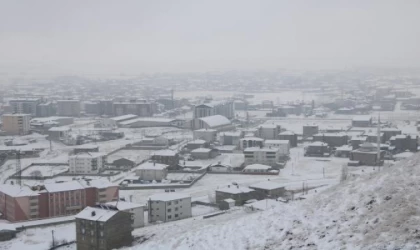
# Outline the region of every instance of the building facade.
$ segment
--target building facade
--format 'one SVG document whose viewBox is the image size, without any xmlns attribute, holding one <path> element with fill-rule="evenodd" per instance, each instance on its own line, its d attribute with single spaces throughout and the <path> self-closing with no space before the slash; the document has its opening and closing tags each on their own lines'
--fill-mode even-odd
<svg viewBox="0 0 420 250">
<path fill-rule="evenodd" d="M 264 148 L 256 147 L 249 147 L 251 148 L 247 148 L 244 150 L 245 160 L 245 165 L 258 164 L 262 164 L 274 167 L 277 167 L 280 160 L 280 155 L 281 157 L 280 150 L 277 148 L 272 148 L 262 147 Z"/>
<path fill-rule="evenodd" d="M 91 153 L 87 152 L 83 152 L 75 155 L 69 156 L 69 172 L 73 174 L 96 174 L 100 172 L 105 168 L 106 160 L 106 154 L 102 153 L 92 152 Z"/>
<path fill-rule="evenodd" d="M 160 194 L 156 194 L 150 197 L 148 203 L 149 222 L 164 221 L 162 222 L 173 221 L 188 218 L 192 216 L 191 202 L 191 198 L 189 195 L 177 193 L 164 193 Z"/>
<path fill-rule="evenodd" d="M 2 117 L 2 122 L 3 126 L 2 128 L 5 133 L 9 135 L 24 135 L 29 134 L 30 130 L 30 118 L 31 118 L 29 114 L 4 114 Z"/>
<path fill-rule="evenodd" d="M 79 100 L 58 100 L 57 103 L 57 115 L 60 116 L 65 116 L 76 117 L 80 116 L 81 109 L 81 105 Z"/>
</svg>

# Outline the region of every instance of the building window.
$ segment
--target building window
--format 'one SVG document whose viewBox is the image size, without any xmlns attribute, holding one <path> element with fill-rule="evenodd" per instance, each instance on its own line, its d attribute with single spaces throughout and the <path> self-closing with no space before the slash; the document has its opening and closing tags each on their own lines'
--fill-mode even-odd
<svg viewBox="0 0 420 250">
<path fill-rule="evenodd" d="M 168 219 L 171 219 L 171 215 L 170 216 L 169 214 Z"/>
<path fill-rule="evenodd" d="M 168 209 L 167 212 L 171 212 L 171 209 Z"/>
<path fill-rule="evenodd" d="M 176 206 L 175 211 L 178 211 L 178 207 L 177 208 Z"/>
<path fill-rule="evenodd" d="M 175 214 L 175 218 L 178 218 L 178 214 Z"/>
<path fill-rule="evenodd" d="M 171 202 L 168 202 L 168 205 L 171 205 Z"/>
</svg>

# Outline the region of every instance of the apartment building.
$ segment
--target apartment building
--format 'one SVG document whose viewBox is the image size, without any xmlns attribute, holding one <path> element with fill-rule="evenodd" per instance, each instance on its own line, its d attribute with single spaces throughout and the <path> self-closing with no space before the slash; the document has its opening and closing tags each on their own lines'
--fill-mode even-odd
<svg viewBox="0 0 420 250">
<path fill-rule="evenodd" d="M 79 100 L 58 100 L 57 103 L 57 115 L 60 116 L 67 116 L 76 117 L 80 116 L 81 109 L 81 105 Z"/>
<path fill-rule="evenodd" d="M 83 152 L 69 157 L 69 172 L 75 174 L 96 174 L 100 172 L 105 168 L 106 160 L 106 154 L 97 152 Z"/>
<path fill-rule="evenodd" d="M 30 130 L 30 120 L 31 116 L 28 114 L 4 114 L 2 117 L 2 122 L 3 126 L 2 129 L 6 134 L 11 135 L 24 135 L 29 134 Z"/>
<path fill-rule="evenodd" d="M 149 117 L 153 115 L 153 108 L 151 103 L 150 102 L 142 101 L 138 101 L 132 100 L 134 101 L 126 102 L 114 102 L 113 105 L 113 114 L 116 116 L 121 116 L 125 115 L 132 114 L 142 117 Z"/>
<path fill-rule="evenodd" d="M 278 166 L 281 154 L 279 149 L 278 148 L 258 147 L 249 147 L 244 150 L 245 160 L 245 165 L 247 165 L 256 164 L 256 163 L 270 166 L 274 167 Z"/>
<path fill-rule="evenodd" d="M 209 116 L 220 115 L 224 116 L 230 119 L 234 118 L 234 106 L 233 101 L 213 101 L 211 102 L 205 103 L 198 105 L 194 107 L 194 118 L 200 118 Z"/>
<path fill-rule="evenodd" d="M 178 220 L 191 217 L 192 215 L 191 201 L 191 197 L 187 194 L 175 193 L 162 193 L 160 194 L 156 194 L 149 197 L 148 206 L 149 222 L 163 221 L 164 222 Z"/>
<path fill-rule="evenodd" d="M 14 99 L 9 101 L 9 103 L 11 107 L 13 113 L 28 114 L 32 116 L 32 117 L 36 117 L 37 115 L 37 106 L 43 101 L 39 98 L 22 98 L 18 99 Z"/>
<path fill-rule="evenodd" d="M 126 246 L 130 246 L 133 242 L 131 221 L 132 221 L 130 213 L 116 209 L 109 208 L 86 207 L 85 209 L 76 215 L 76 242 L 78 250 L 108 250 L 120 248 Z"/>
<path fill-rule="evenodd" d="M 281 132 L 281 128 L 280 125 L 270 124 L 262 124 L 264 125 L 260 125 L 258 129 L 258 137 L 260 137 L 267 140 L 272 140 L 277 139 L 280 132 Z"/>
<path fill-rule="evenodd" d="M 24 186 L 6 184 L 0 185 L 0 208 L 1 218 L 12 222 L 71 215 L 79 212 L 87 206 L 93 206 L 97 203 L 104 203 L 118 200 L 119 193 L 119 186 L 104 180 L 93 180 L 89 181 L 83 180 L 60 183 L 53 183 L 31 188 Z"/>
<path fill-rule="evenodd" d="M 152 180 L 160 181 L 166 178 L 167 174 L 167 170 L 169 166 L 165 164 L 163 164 L 152 162 L 146 162 L 136 167 L 135 172 L 137 177 L 138 175 L 140 179 L 146 181 L 154 181 Z"/>
</svg>

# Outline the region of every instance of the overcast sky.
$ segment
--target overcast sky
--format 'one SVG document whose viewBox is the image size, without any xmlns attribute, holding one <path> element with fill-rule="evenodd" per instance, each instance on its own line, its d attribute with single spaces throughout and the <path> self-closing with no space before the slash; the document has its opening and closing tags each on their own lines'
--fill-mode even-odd
<svg viewBox="0 0 420 250">
<path fill-rule="evenodd" d="M 87 73 L 119 73 L 134 74 L 146 72 L 179 72 L 242 69 L 309 68 L 335 68 L 369 66 L 382 67 L 419 67 L 420 57 L 420 1 L 393 1 L 319 0 L 313 1 L 249 0 L 171 0 L 163 1 L 155 0 L 141 1 L 117 0 L 113 1 L 73 0 L 62 1 L 52 0 L 0 0 L 0 72 Z"/>
</svg>

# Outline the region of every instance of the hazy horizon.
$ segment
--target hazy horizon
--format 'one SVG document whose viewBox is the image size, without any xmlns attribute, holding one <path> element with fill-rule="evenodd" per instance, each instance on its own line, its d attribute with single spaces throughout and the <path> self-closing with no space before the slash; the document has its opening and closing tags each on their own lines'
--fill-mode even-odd
<svg viewBox="0 0 420 250">
<path fill-rule="evenodd" d="M 48 0 L 28 1 L 3 1 L 0 10 L 0 74 L 24 73 L 29 74 L 135 74 L 158 72 L 196 72 L 218 70 L 253 70 L 285 68 L 300 69 L 335 69 L 359 67 L 377 67 L 420 68 L 420 50 L 416 48 L 420 42 L 420 34 L 414 25 L 420 22 L 418 12 L 420 2 L 416 1 L 259 1 L 117 1 L 54 1 Z"/>
</svg>

